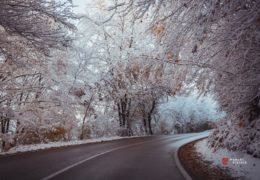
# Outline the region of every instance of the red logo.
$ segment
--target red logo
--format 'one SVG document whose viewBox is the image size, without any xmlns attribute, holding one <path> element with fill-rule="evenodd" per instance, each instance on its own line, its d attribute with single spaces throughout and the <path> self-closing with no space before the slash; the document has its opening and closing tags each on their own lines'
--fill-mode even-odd
<svg viewBox="0 0 260 180">
<path fill-rule="evenodd" d="M 222 164 L 225 166 L 227 166 L 229 161 L 229 157 L 225 156 L 222 158 Z"/>
</svg>

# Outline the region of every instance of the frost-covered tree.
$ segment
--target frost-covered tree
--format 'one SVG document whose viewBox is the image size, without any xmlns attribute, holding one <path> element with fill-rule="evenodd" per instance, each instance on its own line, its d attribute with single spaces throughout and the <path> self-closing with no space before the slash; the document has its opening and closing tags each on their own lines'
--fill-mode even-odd
<svg viewBox="0 0 260 180">
<path fill-rule="evenodd" d="M 166 94 L 176 95 L 181 89 L 183 80 L 187 73 L 186 67 L 175 66 L 174 64 L 161 61 L 161 57 L 164 57 L 164 51 L 160 50 L 161 45 L 156 42 L 158 37 L 162 31 L 159 27 L 151 32 L 147 31 L 147 27 L 151 21 L 151 16 L 147 15 L 141 20 L 136 20 L 136 13 L 130 13 L 126 15 L 117 14 L 118 9 L 113 9 L 110 11 L 106 11 L 110 6 L 104 2 L 102 4 L 93 2 L 89 7 L 96 7 L 95 10 L 89 9 L 88 14 L 84 19 L 82 25 L 82 40 L 88 47 L 87 51 L 91 51 L 96 59 L 91 63 L 91 67 L 96 72 L 95 77 L 90 78 L 98 83 L 100 87 L 99 97 L 103 102 L 99 105 L 103 106 L 107 102 L 106 109 L 113 111 L 117 110 L 119 126 L 122 128 L 120 134 L 133 134 L 132 130 L 136 124 L 140 123 L 145 133 L 153 134 L 151 124 L 159 99 Z M 167 57 L 169 61 L 173 60 L 174 55 L 169 53 Z"/>
<path fill-rule="evenodd" d="M 76 17 L 71 13 L 72 4 L 66 0 L 59 1 L 37 0 L 33 1 L 29 0 L 4 0 L 0 2 L 1 10 L 0 9 L 1 40 L 1 46 L 0 51 L 5 57 L 7 59 L 15 61 L 18 61 L 18 57 L 11 57 L 14 56 L 20 56 L 20 59 L 26 55 L 26 52 L 31 53 L 34 51 L 40 52 L 48 56 L 50 52 L 50 48 L 63 48 L 69 45 L 69 44 L 72 39 L 64 29 L 65 28 L 74 29 L 75 27 L 70 21 L 71 19 Z M 13 54 L 12 50 L 16 50 L 17 52 Z"/>
<path fill-rule="evenodd" d="M 45 128 L 48 122 L 43 123 L 46 119 L 50 120 L 53 119 L 57 122 L 62 116 L 65 111 L 62 112 L 61 104 L 54 95 L 56 92 L 50 71 L 54 66 L 51 67 L 49 63 L 53 54 L 53 49 L 66 49 L 70 44 L 72 40 L 71 31 L 76 28 L 70 21 L 76 18 L 71 11 L 72 6 L 70 1 L 57 1 L 37 0 L 33 1 L 29 0 L 4 0 L 0 2 L 1 9 L 0 10 L 0 65 L 1 69 L 0 74 L 0 97 L 1 119 L 0 123 L 1 129 L 0 140 L 3 148 L 8 148 L 5 142 L 9 139 L 13 140 L 12 144 L 15 144 L 20 137 L 20 133 L 25 134 L 26 131 L 36 131 L 36 129 L 31 129 L 33 126 L 39 129 L 44 129 L 39 123 L 40 121 Z M 45 113 L 52 108 L 57 110 L 50 113 Z M 36 137 L 41 140 L 43 139 Z"/>
<path fill-rule="evenodd" d="M 186 132 L 199 131 L 204 130 L 208 128 L 213 128 L 213 126 L 210 127 L 210 124 L 215 124 L 216 120 L 224 117 L 225 113 L 219 111 L 219 108 L 217 103 L 212 96 L 199 96 L 199 93 L 197 91 L 193 91 L 186 94 L 186 93 L 173 97 L 168 97 L 161 101 L 158 108 L 158 113 L 160 121 L 158 121 L 158 130 L 156 131 L 161 131 L 165 133 L 177 133 Z"/>
<path fill-rule="evenodd" d="M 203 92 L 211 91 L 215 91 L 221 106 L 228 114 L 226 119 L 213 134 L 210 139 L 210 145 L 215 148 L 220 147 L 226 147 L 232 150 L 242 150 L 259 157 L 259 151 L 257 151 L 259 144 L 259 111 L 259 68 L 259 9 L 260 3 L 258 0 L 238 1 L 214 0 L 206 1 L 190 1 L 176 0 L 172 1 L 162 0 L 158 1 L 150 0 L 146 1 L 134 0 L 129 1 L 121 1 L 110 8 L 113 9 L 124 8 L 123 13 L 136 12 L 138 18 L 144 17 L 146 13 L 152 13 L 155 19 L 151 25 L 151 29 L 161 35 L 159 38 L 164 47 L 165 55 L 163 59 L 171 63 L 188 66 L 190 74 L 188 80 L 195 80 L 198 88 Z M 173 54 L 173 60 L 169 61 L 167 59 L 168 53 Z"/>
</svg>

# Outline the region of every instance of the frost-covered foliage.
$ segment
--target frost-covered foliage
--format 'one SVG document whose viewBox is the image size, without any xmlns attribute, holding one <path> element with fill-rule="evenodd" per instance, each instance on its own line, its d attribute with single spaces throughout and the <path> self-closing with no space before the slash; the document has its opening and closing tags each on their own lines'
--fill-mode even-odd
<svg viewBox="0 0 260 180">
<path fill-rule="evenodd" d="M 243 134 L 246 136 L 252 132 L 257 132 L 259 128 L 260 102 L 259 94 L 260 68 L 259 57 L 260 59 L 260 45 L 259 14 L 260 2 L 257 0 L 239 0 L 235 1 L 217 0 L 190 1 L 176 0 L 171 1 L 163 0 L 159 1 L 149 0 L 145 1 L 135 0 L 130 0 L 117 4 L 112 8 L 124 7 L 126 12 L 131 12 L 132 8 L 139 18 L 143 17 L 146 13 L 152 11 L 154 16 L 154 22 L 151 29 L 156 32 L 165 52 L 164 60 L 171 63 L 188 66 L 188 71 L 187 82 L 196 82 L 196 86 L 203 92 L 213 91 L 217 96 L 222 109 L 228 113 L 224 121 L 214 133 L 210 139 L 210 144 L 215 147 L 224 146 L 231 148 L 238 150 L 245 150 L 245 147 L 256 147 L 257 155 L 260 150 L 255 143 L 260 141 L 257 135 L 253 138 L 236 138 Z M 220 141 L 215 142 L 214 137 L 220 137 Z M 227 145 L 232 143 L 232 146 Z"/>
<path fill-rule="evenodd" d="M 3 55 L 7 59 L 6 61 L 24 64 L 34 61 L 40 61 L 43 59 L 38 59 L 37 53 L 46 55 L 50 55 L 51 49 L 54 48 L 63 49 L 69 45 L 73 38 L 68 34 L 68 29 L 75 29 L 75 26 L 69 21 L 76 18 L 72 11 L 72 5 L 69 0 L 54 1 L 44 0 L 36 0 L 32 1 L 28 0 L 2 0 L 0 3 L 1 10 L 0 11 L 0 40 L 1 44 L 0 51 L 1 56 Z"/>
<path fill-rule="evenodd" d="M 98 63 L 93 63 L 92 67 L 97 73 L 93 79 L 98 87 L 99 91 L 95 101 L 95 111 L 99 114 L 106 113 L 106 115 L 115 113 L 117 117 L 114 116 L 119 125 L 118 134 L 124 135 L 133 135 L 135 131 L 133 126 L 137 124 L 133 121 L 143 121 L 145 126 L 144 131 L 148 132 L 152 134 L 151 124 L 152 114 L 155 108 L 156 101 L 158 100 L 159 92 L 162 88 L 157 84 L 162 77 L 163 67 L 153 63 L 149 58 L 152 57 L 155 50 L 155 37 L 149 33 L 145 32 L 145 27 L 142 23 L 133 21 L 132 15 L 127 16 L 123 16 L 105 11 L 98 5 L 94 15 L 90 12 L 83 22 L 82 28 L 84 33 L 83 37 L 85 42 L 83 43 L 88 45 L 95 55 L 95 61 L 98 60 Z M 95 124 L 102 126 L 98 129 L 104 129 L 102 121 Z M 104 24 L 105 19 L 111 16 L 114 17 Z M 103 113 L 100 109 L 107 105 Z M 110 118 L 103 116 L 105 121 Z M 98 114 L 98 119 L 100 119 Z"/>
<path fill-rule="evenodd" d="M 64 50 L 69 47 L 73 38 L 71 32 L 77 28 L 70 21 L 76 17 L 71 11 L 73 6 L 69 1 L 65 0 L 59 1 L 37 0 L 33 1 L 25 0 L 4 0 L 0 2 L 0 70 L 0 125 L 1 129 L 0 136 L 0 149 L 7 149 L 20 143 L 30 143 L 70 139 L 70 130 L 74 123 L 75 118 L 71 112 L 72 109 L 67 106 L 72 99 L 66 98 L 66 91 L 61 92 L 62 86 L 57 84 L 56 71 L 53 75 L 53 69 L 58 69 L 59 64 L 61 57 L 54 53 L 54 49 L 59 50 Z M 55 54 L 55 58 L 51 57 Z"/>
<path fill-rule="evenodd" d="M 216 101 L 210 96 L 200 96 L 196 91 L 186 95 L 179 95 L 175 97 L 169 97 L 159 104 L 158 109 L 158 124 L 160 129 L 163 129 L 164 133 L 173 133 L 186 132 L 204 130 L 207 128 L 211 128 L 215 127 L 210 125 L 212 121 L 212 124 L 217 120 L 224 117 L 225 113 L 219 111 L 219 107 Z"/>
<path fill-rule="evenodd" d="M 72 5 L 70 0 L 55 1 L 43 0 L 28 1 L 16 0 L 9 1 L 5 0 L 0 2 L 0 68 L 0 102 L 1 130 L 0 139 L 3 148 L 9 142 L 9 144 L 43 142 L 117 135 L 152 134 L 158 124 L 169 127 L 178 126 L 182 123 L 186 123 L 185 132 L 193 122 L 212 120 L 223 115 L 214 110 L 218 107 L 205 94 L 214 94 L 222 109 L 227 115 L 210 139 L 211 146 L 216 148 L 222 146 L 238 150 L 245 149 L 250 153 L 258 156 L 259 128 L 260 103 L 259 74 L 260 67 L 259 58 L 259 16 L 260 2 L 255 0 L 238 1 L 216 0 L 189 1 L 183 0 L 151 0 L 89 1 L 85 13 L 78 24 L 79 30 L 74 38 L 72 32 L 75 28 L 71 20 L 75 19 L 75 15 L 71 13 Z M 185 98 L 179 95 L 187 89 L 197 88 L 201 97 L 197 100 L 193 94 Z M 160 101 L 168 97 L 168 102 Z M 157 133 L 164 132 L 157 128 Z M 236 141 L 240 135 L 244 137 Z M 159 111 L 160 117 L 155 115 Z M 172 117 L 174 121 L 167 119 Z"/>
<path fill-rule="evenodd" d="M 253 120 L 250 124 L 245 127 L 242 126 L 244 125 L 233 125 L 231 120 L 226 120 L 222 121 L 218 124 L 217 128 L 209 138 L 209 146 L 214 149 L 223 148 L 227 148 L 232 151 L 241 151 L 249 154 L 253 156 L 254 157 L 260 157 L 259 149 L 260 147 L 260 140 L 259 142 L 260 134 L 260 119 Z"/>
</svg>

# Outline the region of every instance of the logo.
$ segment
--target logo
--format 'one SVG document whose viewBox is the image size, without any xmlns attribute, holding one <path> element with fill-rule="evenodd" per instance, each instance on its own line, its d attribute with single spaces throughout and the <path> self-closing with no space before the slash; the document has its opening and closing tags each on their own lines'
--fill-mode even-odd
<svg viewBox="0 0 260 180">
<path fill-rule="evenodd" d="M 241 158 L 230 158 L 226 156 L 223 156 L 221 161 L 223 166 L 226 166 L 230 163 L 234 165 L 242 165 L 247 164 L 247 161 L 245 159 Z"/>
<path fill-rule="evenodd" d="M 222 164 L 223 166 L 227 166 L 229 162 L 229 157 L 225 156 L 223 156 L 222 159 Z"/>
</svg>

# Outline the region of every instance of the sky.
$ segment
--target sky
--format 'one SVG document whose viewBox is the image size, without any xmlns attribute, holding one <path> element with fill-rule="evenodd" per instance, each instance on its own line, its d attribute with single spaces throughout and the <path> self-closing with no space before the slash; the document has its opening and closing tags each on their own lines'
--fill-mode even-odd
<svg viewBox="0 0 260 180">
<path fill-rule="evenodd" d="M 75 7 L 74 12 L 80 14 L 85 14 L 88 6 L 88 10 L 92 8 L 96 9 L 100 6 L 98 5 L 105 5 L 105 7 L 108 7 L 109 3 L 111 6 L 111 1 L 109 0 L 73 0 L 73 4 L 78 7 Z"/>
<path fill-rule="evenodd" d="M 81 13 L 79 14 L 85 13 L 86 8 L 86 4 L 89 2 L 91 2 L 91 0 L 73 0 L 73 4 L 77 6 L 76 8 L 75 6 L 75 13 Z"/>
</svg>

